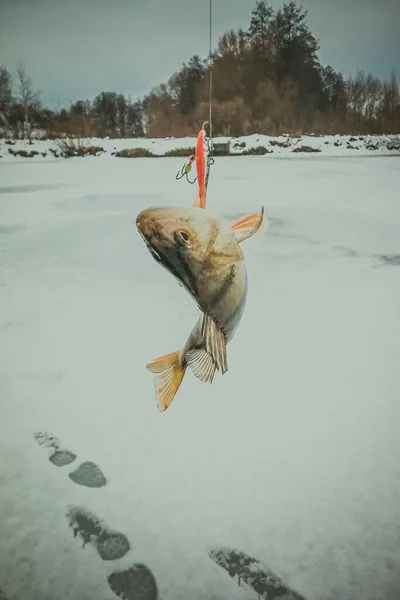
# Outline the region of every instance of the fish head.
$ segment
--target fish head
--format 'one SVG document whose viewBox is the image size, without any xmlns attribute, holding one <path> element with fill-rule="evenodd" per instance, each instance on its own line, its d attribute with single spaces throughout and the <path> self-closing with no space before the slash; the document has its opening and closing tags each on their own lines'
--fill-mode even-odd
<svg viewBox="0 0 400 600">
<path fill-rule="evenodd" d="M 197 282 L 211 245 L 219 235 L 222 228 L 226 227 L 220 218 L 206 210 L 198 208 L 164 207 L 160 208 L 149 208 L 139 213 L 136 220 L 136 225 L 154 259 L 170 272 L 187 291 L 197 300 L 198 296 Z"/>
</svg>

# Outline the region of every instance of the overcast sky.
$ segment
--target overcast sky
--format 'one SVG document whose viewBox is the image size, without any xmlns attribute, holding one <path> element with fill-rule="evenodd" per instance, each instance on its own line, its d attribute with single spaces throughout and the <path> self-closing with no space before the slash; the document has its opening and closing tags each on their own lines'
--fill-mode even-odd
<svg viewBox="0 0 400 600">
<path fill-rule="evenodd" d="M 19 60 L 23 62 L 46 103 L 58 108 L 78 99 L 92 98 L 103 90 L 115 91 L 130 95 L 134 99 L 145 94 L 154 86 L 164 81 L 194 54 L 207 56 L 209 40 L 208 26 L 209 18 L 208 0 L 0 0 L 0 61 L 13 71 Z M 308 10 L 309 25 L 321 44 L 320 57 L 323 64 L 330 64 L 347 76 L 362 68 L 379 76 L 388 77 L 393 67 L 400 77 L 400 0 L 304 0 L 300 3 Z M 222 33 L 231 28 L 247 27 L 256 0 L 213 0 L 213 37 L 214 45 Z M 269 2 L 275 9 L 283 3 L 279 0 Z"/>
</svg>

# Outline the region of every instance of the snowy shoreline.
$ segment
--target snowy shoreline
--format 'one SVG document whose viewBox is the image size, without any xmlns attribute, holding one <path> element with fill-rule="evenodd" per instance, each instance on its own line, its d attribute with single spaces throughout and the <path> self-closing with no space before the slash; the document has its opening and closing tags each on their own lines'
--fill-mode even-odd
<svg viewBox="0 0 400 600">
<path fill-rule="evenodd" d="M 217 149 L 219 144 L 226 145 L 227 156 L 236 156 L 245 154 L 269 157 L 282 156 L 286 157 L 311 156 L 337 157 L 348 156 L 365 156 L 400 155 L 400 143 L 399 136 L 381 135 L 349 136 L 332 135 L 326 136 L 312 136 L 290 137 L 289 135 L 273 136 L 254 134 L 249 136 L 235 137 L 220 137 L 214 139 L 214 145 Z M 187 149 L 189 154 L 195 148 L 196 136 L 180 138 L 86 138 L 80 142 L 87 146 L 96 146 L 103 149 L 92 158 L 104 157 L 116 158 L 115 154 L 126 149 L 142 149 L 150 151 L 154 158 L 159 158 L 178 149 Z M 24 159 L 35 161 L 62 159 L 57 140 L 33 140 L 31 144 L 26 140 L 12 140 L 0 139 L 0 162 L 6 162 Z M 21 151 L 29 155 L 20 156 Z M 180 157 L 185 160 L 185 153 Z M 261 148 L 261 152 L 256 150 Z"/>
</svg>

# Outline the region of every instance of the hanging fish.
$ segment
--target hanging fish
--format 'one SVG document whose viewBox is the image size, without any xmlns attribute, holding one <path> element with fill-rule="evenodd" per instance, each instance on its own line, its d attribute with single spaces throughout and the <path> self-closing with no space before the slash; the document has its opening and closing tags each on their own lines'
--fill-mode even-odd
<svg viewBox="0 0 400 600">
<path fill-rule="evenodd" d="M 239 244 L 259 230 L 263 221 L 264 211 L 244 217 L 230 226 L 227 221 L 203 208 L 168 207 L 164 208 L 151 208 L 143 211 L 137 216 L 136 225 L 154 259 L 170 272 L 188 292 L 198 305 L 203 314 L 195 325 L 182 349 L 155 359 L 146 366 L 156 375 L 154 380 L 157 402 L 160 411 L 165 411 L 171 403 L 181 384 L 188 366 L 201 381 L 212 383 L 216 370 L 220 370 L 223 374 L 228 370 L 226 345 L 233 337 L 242 317 L 247 295 L 247 274 L 242 251 Z"/>
</svg>

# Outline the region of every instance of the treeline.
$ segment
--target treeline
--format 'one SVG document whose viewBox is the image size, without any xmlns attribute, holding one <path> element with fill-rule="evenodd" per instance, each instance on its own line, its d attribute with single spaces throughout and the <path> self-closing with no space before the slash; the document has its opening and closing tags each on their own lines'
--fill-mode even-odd
<svg viewBox="0 0 400 600">
<path fill-rule="evenodd" d="M 77 101 L 68 108 L 54 111 L 43 106 L 38 92 L 34 90 L 32 82 L 23 65 L 19 65 L 15 77 L 4 67 L 0 66 L 0 127 L 18 139 L 30 139 L 35 129 L 45 130 L 47 137 L 56 138 L 63 134 L 79 137 L 141 137 L 145 136 L 143 101 L 132 102 L 126 99 L 124 95 L 113 92 L 102 92 L 92 101 Z"/>
<path fill-rule="evenodd" d="M 318 54 L 320 45 L 307 24 L 307 12 L 291 0 L 276 11 L 265 1 L 257 2 L 252 12 L 248 29 L 227 32 L 219 39 L 216 51 L 204 60 L 194 55 L 167 81 L 141 99 L 134 102 L 115 92 L 102 92 L 92 101 L 79 101 L 60 111 L 52 111 L 43 107 L 23 67 L 19 67 L 15 79 L 4 67 L 0 69 L 0 121 L 18 137 L 28 137 L 34 126 L 45 129 L 49 136 L 70 135 L 90 137 L 156 137 L 192 135 L 209 115 L 210 72 L 212 77 L 213 134 L 235 136 L 253 133 L 279 134 L 284 133 L 349 134 L 400 133 L 400 94 L 395 72 L 387 82 L 360 70 L 354 78 L 346 79 L 330 66 L 321 65 Z"/>
</svg>

